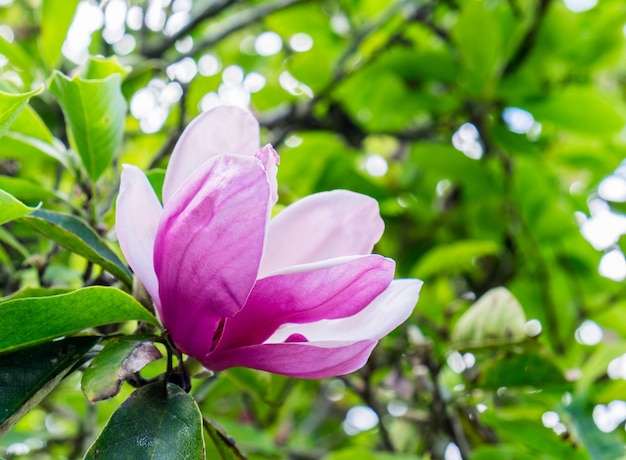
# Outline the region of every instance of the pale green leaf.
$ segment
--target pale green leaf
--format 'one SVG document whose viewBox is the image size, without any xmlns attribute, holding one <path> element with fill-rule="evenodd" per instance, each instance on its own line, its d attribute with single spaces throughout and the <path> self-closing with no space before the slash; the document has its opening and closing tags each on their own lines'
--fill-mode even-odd
<svg viewBox="0 0 626 460">
<path fill-rule="evenodd" d="M 50 82 L 50 90 L 58 99 L 66 119 L 70 144 L 80 157 L 84 168 L 88 175 L 93 181 L 97 180 L 104 171 L 111 163 L 122 140 L 126 111 L 126 103 L 121 91 L 121 76 L 117 73 L 103 79 L 86 80 L 76 76 L 69 78 L 62 74 L 55 71 Z"/>
</svg>

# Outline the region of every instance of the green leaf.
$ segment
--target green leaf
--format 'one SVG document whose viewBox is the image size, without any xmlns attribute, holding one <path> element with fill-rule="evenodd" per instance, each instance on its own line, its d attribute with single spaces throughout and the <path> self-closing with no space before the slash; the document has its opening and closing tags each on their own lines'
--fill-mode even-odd
<svg viewBox="0 0 626 460">
<path fill-rule="evenodd" d="M 20 200 L 29 201 L 37 203 L 45 199 L 59 199 L 60 197 L 55 193 L 30 180 L 17 177 L 5 176 L 0 176 L 0 189 L 9 193 Z"/>
<path fill-rule="evenodd" d="M 132 272 L 107 245 L 85 222 L 74 216 L 40 209 L 23 218 L 23 221 L 45 236 L 57 242 L 63 247 L 84 257 L 88 260 L 100 266 L 117 277 L 128 286 L 132 286 Z"/>
<path fill-rule="evenodd" d="M 592 418 L 591 408 L 591 404 L 581 399 L 575 399 L 566 409 L 567 413 L 571 416 L 575 429 L 574 431 L 592 460 L 622 460 L 626 458 L 622 438 L 615 433 L 602 433 Z"/>
<path fill-rule="evenodd" d="M 245 460 L 246 456 L 240 452 L 234 440 L 226 433 L 225 429 L 215 422 L 204 418 L 203 421 L 204 427 L 218 455 L 221 460 Z"/>
<path fill-rule="evenodd" d="M 139 460 L 146 459 L 197 460 L 204 459 L 204 444 L 202 434 L 202 417 L 199 409 L 193 398 L 176 385 L 158 382 L 140 388 L 131 395 L 112 416 L 101 434 L 86 454 L 85 460 L 124 458 Z"/>
<path fill-rule="evenodd" d="M 544 389 L 557 386 L 562 388 L 568 385 L 560 369 L 548 358 L 532 352 L 526 352 L 522 354 L 513 354 L 505 356 L 500 356 L 496 359 L 490 361 L 481 368 L 481 377 L 478 384 L 479 387 L 495 390 L 502 387 L 534 387 Z"/>
<path fill-rule="evenodd" d="M 570 87 L 560 92 L 554 92 L 541 102 L 531 102 L 521 105 L 541 122 L 549 121 L 561 128 L 572 131 L 593 136 L 616 132 L 622 129 L 624 125 L 624 117 L 617 111 L 613 102 L 594 88 L 588 87 Z"/>
<path fill-rule="evenodd" d="M 152 315 L 131 296 L 116 288 L 95 286 L 80 289 L 70 293 L 45 297 L 25 298 L 7 301 L 0 304 L 0 353 L 30 346 L 89 328 L 115 323 L 133 320 L 139 320 L 158 325 L 156 318 Z"/>
<path fill-rule="evenodd" d="M 27 51 L 16 43 L 10 42 L 4 37 L 0 35 L 0 54 L 4 55 L 12 65 L 21 70 L 21 74 L 23 78 L 25 85 L 29 85 L 32 81 L 33 69 L 35 65 L 33 58 Z"/>
<path fill-rule="evenodd" d="M 78 361 L 99 339 L 94 337 L 74 337 L 44 344 L 0 355 L 0 436 L 7 432 L 12 426 L 43 399 L 62 380 Z"/>
<path fill-rule="evenodd" d="M 55 71 L 50 82 L 50 90 L 58 99 L 66 119 L 68 127 L 68 136 L 73 149 L 76 150 L 89 177 L 94 181 L 99 177 L 110 164 L 122 140 L 124 128 L 126 109 L 126 103 L 121 91 L 121 77 L 118 73 L 103 79 L 85 80 L 76 75 L 71 79 L 60 73 Z"/>
<path fill-rule="evenodd" d="M 109 341 L 84 372 L 81 382 L 82 391 L 91 403 L 113 397 L 119 392 L 122 383 L 126 377 L 138 372 L 151 362 L 161 358 L 162 356 L 158 349 L 150 342 L 122 338 Z"/>
<path fill-rule="evenodd" d="M 481 445 L 473 451 L 470 460 L 537 460 L 536 456 L 526 452 L 520 447 L 513 445 L 501 445 L 495 446 Z"/>
<path fill-rule="evenodd" d="M 123 80 L 127 76 L 131 69 L 128 67 L 122 65 L 115 56 L 107 58 L 99 56 L 90 56 L 82 73 L 83 77 L 88 80 L 103 79 L 115 74 L 120 74 Z"/>
<path fill-rule="evenodd" d="M 0 190 L 0 225 L 31 213 L 35 209 L 27 206 L 8 193 L 1 189 Z"/>
<path fill-rule="evenodd" d="M 522 341 L 527 337 L 524 328 L 526 322 L 525 313 L 516 298 L 505 287 L 498 287 L 488 291 L 462 315 L 456 324 L 450 337 L 456 346 L 467 347 L 476 347 L 491 346 Z"/>
<path fill-rule="evenodd" d="M 61 57 L 62 46 L 73 18 L 79 0 L 43 0 L 42 11 L 41 26 L 39 34 L 39 46 L 42 58 L 49 68 L 52 69 L 56 67 Z"/>
<path fill-rule="evenodd" d="M 517 411 L 511 409 L 512 415 L 495 409 L 486 411 L 481 417 L 486 424 L 495 430 L 502 443 L 514 445 L 531 453 L 538 459 L 547 460 L 588 460 L 588 455 L 576 447 L 567 439 L 560 438 L 551 430 L 545 427 L 540 421 L 540 415 L 531 418 L 517 413 L 523 408 L 518 408 Z"/>
<path fill-rule="evenodd" d="M 0 137 L 4 134 L 8 128 L 33 96 L 41 92 L 42 87 L 26 93 L 13 94 L 2 91 L 0 91 Z"/>
<path fill-rule="evenodd" d="M 420 260 L 412 272 L 412 276 L 422 279 L 438 275 L 446 275 L 475 270 L 474 260 L 478 257 L 483 257 L 500 253 L 500 247 L 497 243 L 490 241 L 470 240 L 472 241 L 460 241 L 435 247 L 422 256 Z"/>
<path fill-rule="evenodd" d="M 501 64 L 504 59 L 505 39 L 511 35 L 512 30 L 503 30 L 506 23 L 513 22 L 508 9 L 495 7 L 487 2 L 470 0 L 464 3 L 452 33 L 462 64 L 462 81 L 471 95 L 489 95 L 494 91 L 496 81 L 499 76 Z M 475 33 L 480 29 L 480 34 Z"/>
</svg>

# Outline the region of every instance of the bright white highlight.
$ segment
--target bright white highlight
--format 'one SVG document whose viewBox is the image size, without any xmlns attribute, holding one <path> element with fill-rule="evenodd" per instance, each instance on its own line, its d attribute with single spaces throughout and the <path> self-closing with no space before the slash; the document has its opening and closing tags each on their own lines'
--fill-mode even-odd
<svg viewBox="0 0 626 460">
<path fill-rule="evenodd" d="M 620 400 L 615 400 L 606 405 L 596 405 L 593 411 L 593 419 L 599 429 L 605 433 L 609 433 L 613 431 L 621 425 L 623 425 L 626 418 L 626 401 Z"/>
<path fill-rule="evenodd" d="M 184 84 L 191 82 L 196 75 L 198 71 L 197 66 L 194 60 L 188 56 L 183 59 L 168 66 L 166 70 L 166 73 L 171 80 L 177 80 Z"/>
<path fill-rule="evenodd" d="M 611 379 L 616 380 L 621 379 L 626 380 L 626 354 L 624 354 L 612 360 L 609 364 L 607 370 L 607 374 Z"/>
<path fill-rule="evenodd" d="M 593 8 L 597 5 L 597 0 L 564 0 L 566 7 L 572 11 L 578 13 L 587 11 Z"/>
<path fill-rule="evenodd" d="M 520 134 L 526 134 L 532 129 L 535 123 L 534 117 L 528 111 L 515 107 L 508 107 L 503 110 L 502 117 L 503 119 L 511 131 Z"/>
<path fill-rule="evenodd" d="M 104 24 L 104 15 L 101 9 L 94 3 L 90 1 L 83 1 L 78 4 L 74 18 L 71 24 L 65 41 L 62 46 L 62 52 L 65 57 L 76 64 L 82 64 L 88 59 L 88 48 L 91 42 L 91 35 L 96 31 L 101 29 Z"/>
<path fill-rule="evenodd" d="M 598 270 L 601 275 L 615 281 L 621 281 L 626 279 L 626 260 L 623 253 L 620 249 L 613 249 L 604 254 L 601 259 Z"/>
<path fill-rule="evenodd" d="M 604 179 L 600 184 L 598 188 L 598 195 L 604 200 L 616 202 L 626 202 L 626 181 L 623 176 L 611 175 Z"/>
<path fill-rule="evenodd" d="M 282 48 L 282 40 L 280 36 L 274 32 L 268 31 L 260 34 L 256 39 L 254 45 L 255 50 L 259 55 L 264 56 L 270 56 L 278 53 Z"/>
<path fill-rule="evenodd" d="M 313 92 L 311 88 L 303 83 L 299 82 L 296 78 L 287 71 L 283 71 L 279 77 L 279 84 L 287 91 L 291 94 L 297 96 L 301 95 L 305 95 L 312 99 L 313 96 Z"/>
<path fill-rule="evenodd" d="M 553 411 L 547 411 L 549 412 L 545 412 L 542 416 L 542 422 L 545 427 L 550 428 L 554 428 L 560 421 L 560 419 L 559 414 Z"/>
<path fill-rule="evenodd" d="M 444 454 L 444 459 L 447 460 L 463 460 L 459 447 L 455 444 L 453 443 L 449 443 L 446 448 Z"/>
<path fill-rule="evenodd" d="M 374 177 L 382 177 L 387 173 L 388 169 L 388 164 L 386 159 L 380 155 L 376 154 L 371 154 L 367 156 L 365 163 L 365 168 L 368 174 Z"/>
<path fill-rule="evenodd" d="M 310 50 L 313 46 L 314 42 L 313 38 L 309 35 L 305 33 L 297 33 L 290 38 L 289 43 L 291 49 L 297 52 L 305 52 Z"/>
<path fill-rule="evenodd" d="M 220 63 L 216 57 L 210 54 L 205 54 L 199 59 L 198 64 L 198 69 L 200 74 L 204 76 L 211 76 L 216 74 L 220 71 L 221 67 Z"/>
<path fill-rule="evenodd" d="M 600 326 L 596 323 L 590 320 L 585 320 L 578 328 L 575 333 L 575 340 L 581 344 L 592 346 L 598 344 L 602 340 L 603 336 L 603 332 Z"/>
<path fill-rule="evenodd" d="M 364 406 L 354 406 L 347 412 L 346 417 L 342 425 L 345 432 L 349 435 L 354 435 L 373 428 L 378 424 L 379 420 L 377 415 L 370 407 Z"/>
<path fill-rule="evenodd" d="M 452 135 L 452 143 L 455 148 L 465 154 L 469 158 L 476 160 L 482 158 L 483 152 L 483 148 L 480 142 L 479 133 L 475 125 L 471 123 L 465 123 Z"/>
<path fill-rule="evenodd" d="M 524 328 L 523 328 L 525 333 L 530 337 L 535 337 L 539 335 L 542 331 L 542 327 L 541 322 L 537 319 L 531 319 L 525 323 Z"/>
</svg>

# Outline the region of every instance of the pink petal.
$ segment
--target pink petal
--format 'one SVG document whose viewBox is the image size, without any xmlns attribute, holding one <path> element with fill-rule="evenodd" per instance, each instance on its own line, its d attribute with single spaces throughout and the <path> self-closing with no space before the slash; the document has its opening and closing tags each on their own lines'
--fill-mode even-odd
<svg viewBox="0 0 626 460">
<path fill-rule="evenodd" d="M 121 180 L 120 190 L 116 206 L 116 231 L 123 254 L 136 275 L 143 284 L 157 305 L 159 305 L 159 297 L 158 282 L 153 263 L 154 244 L 159 220 L 163 211 L 158 199 L 146 177 L 139 168 L 129 165 L 124 165 Z"/>
<path fill-rule="evenodd" d="M 392 260 L 375 255 L 336 259 L 306 266 L 295 267 L 293 272 L 274 275 L 257 281 L 244 308 L 235 316 L 227 320 L 218 350 L 262 343 L 283 323 L 302 323 L 354 315 L 365 307 L 390 285 L 393 277 L 395 264 Z"/>
<path fill-rule="evenodd" d="M 267 175 L 268 182 L 270 186 L 271 193 L 270 194 L 270 208 L 274 206 L 278 200 L 277 185 L 277 166 L 280 162 L 279 156 L 271 145 L 267 143 L 267 145 L 258 150 L 255 156 L 261 163 L 263 165 Z"/>
<path fill-rule="evenodd" d="M 183 351 L 196 357 L 208 351 L 216 324 L 216 318 L 232 316 L 243 306 L 255 282 L 262 251 L 268 212 L 269 188 L 265 172 L 255 157 L 221 155 L 208 160 L 188 179 L 165 207 L 156 237 L 154 263 L 159 283 L 159 292 L 162 304 L 162 319 L 176 343 Z M 195 334 L 207 338 L 204 350 L 198 350 Z"/>
<path fill-rule="evenodd" d="M 290 343 L 259 345 L 236 349 L 210 355 L 203 363 L 209 370 L 220 371 L 231 367 L 240 366 L 301 378 L 316 379 L 348 374 L 360 368 L 365 364 L 377 342 L 373 340 L 367 340 L 354 343 L 330 342 L 322 344 Z"/>
<path fill-rule="evenodd" d="M 166 205 L 175 192 L 190 175 L 203 163 L 213 156 L 221 154 L 254 155 L 259 147 L 259 124 L 249 111 L 234 107 L 220 106 L 201 114 L 192 121 L 182 134 L 173 151 L 167 169 L 163 187 L 163 201 Z"/>
<path fill-rule="evenodd" d="M 267 343 L 281 343 L 294 334 L 302 336 L 310 342 L 333 340 L 349 341 L 376 340 L 382 338 L 409 318 L 417 302 L 423 282 L 415 279 L 402 279 L 393 281 L 389 287 L 371 302 L 368 306 L 352 316 L 338 319 L 326 319 L 305 324 L 290 324 L 282 326 L 264 342 Z"/>
<path fill-rule="evenodd" d="M 276 270 L 293 265 L 305 264 L 342 256 L 367 254 L 371 253 L 374 245 L 380 238 L 384 229 L 384 224 L 380 216 L 377 202 L 370 197 L 345 190 L 318 193 L 299 200 L 286 208 L 270 222 L 264 257 L 261 264 L 260 278 Z"/>
</svg>

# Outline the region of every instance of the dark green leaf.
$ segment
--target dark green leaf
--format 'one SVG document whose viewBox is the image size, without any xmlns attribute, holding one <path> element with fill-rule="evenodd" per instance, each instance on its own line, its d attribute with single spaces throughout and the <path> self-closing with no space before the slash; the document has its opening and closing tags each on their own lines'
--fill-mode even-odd
<svg viewBox="0 0 626 460">
<path fill-rule="evenodd" d="M 97 342 L 99 338 L 89 337 L 73 337 L 24 349 L 10 353 L 0 354 L 0 436 L 7 432 L 15 423 L 42 400 L 65 376 L 85 353 Z"/>
<path fill-rule="evenodd" d="M 50 83 L 50 90 L 58 99 L 68 124 L 68 135 L 70 143 L 80 156 L 84 168 L 90 178 L 95 182 L 110 164 L 121 142 L 123 134 L 126 110 L 126 103 L 121 91 L 121 77 L 118 73 L 103 79 L 86 80 L 75 76 L 71 79 L 60 73 L 55 71 Z"/>
<path fill-rule="evenodd" d="M 40 209 L 23 219 L 30 226 L 45 236 L 57 242 L 65 248 L 82 256 L 118 277 L 122 281 L 128 286 L 132 286 L 132 272 L 107 245 L 85 222 L 74 216 Z"/>
<path fill-rule="evenodd" d="M 522 354 L 512 354 L 505 356 L 500 356 L 484 365 L 481 370 L 481 377 L 479 381 L 479 387 L 495 390 L 502 387 L 527 387 L 546 388 L 558 386 L 564 388 L 567 384 L 562 372 L 553 361 L 548 358 L 532 352 L 526 352 Z"/>
<path fill-rule="evenodd" d="M 146 459 L 197 460 L 204 459 L 204 446 L 202 432 L 202 416 L 193 398 L 176 385 L 158 382 L 143 387 L 134 392 L 113 415 L 101 434 L 86 454 L 85 460 L 128 459 L 141 460 Z"/>
<path fill-rule="evenodd" d="M 148 312 L 133 298 L 119 289 L 99 286 L 83 288 L 67 294 L 10 300 L 0 304 L 0 353 L 26 347 L 80 331 L 84 329 L 125 321 L 136 320 L 157 324 L 157 319 Z"/>
<path fill-rule="evenodd" d="M 101 352 L 97 355 L 83 374 L 81 385 L 83 392 L 91 402 L 95 402 L 113 397 L 119 392 L 121 385 L 125 378 L 139 371 L 149 363 L 162 357 L 158 349 L 150 342 L 126 339 L 122 338 L 109 341 Z"/>
</svg>

